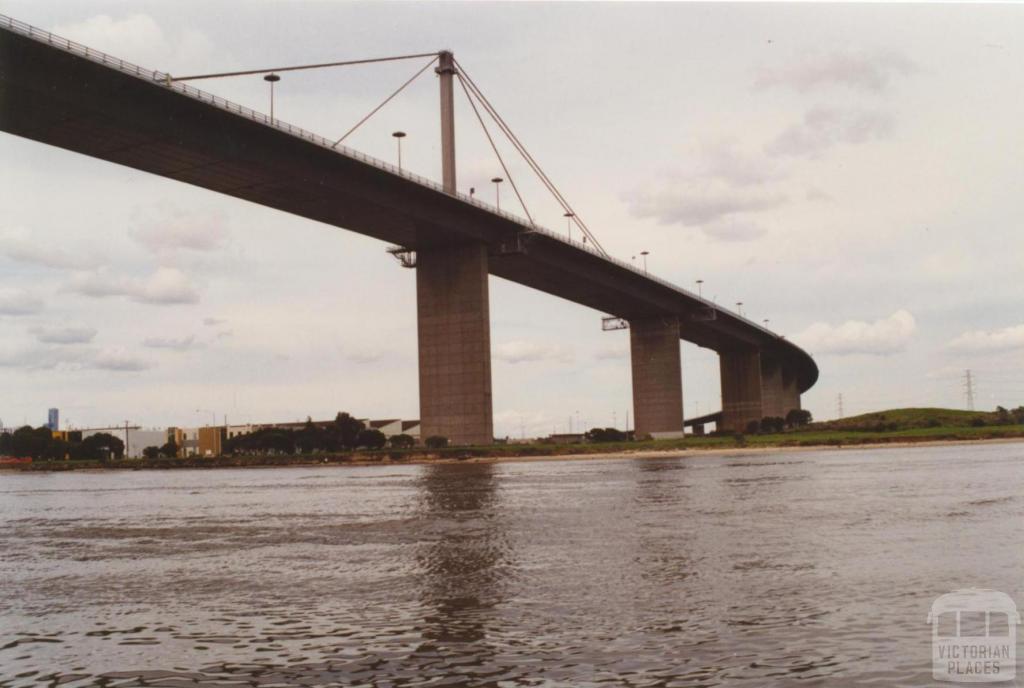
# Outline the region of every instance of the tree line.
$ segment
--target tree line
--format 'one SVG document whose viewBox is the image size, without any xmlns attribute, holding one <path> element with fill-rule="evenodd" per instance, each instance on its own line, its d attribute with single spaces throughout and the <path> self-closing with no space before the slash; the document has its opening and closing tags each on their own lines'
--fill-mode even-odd
<svg viewBox="0 0 1024 688">
<path fill-rule="evenodd" d="M 103 461 L 123 458 L 125 447 L 121 439 L 108 433 L 97 433 L 82 439 L 80 433 L 69 433 L 70 440 L 52 436 L 53 432 L 47 427 L 32 428 L 31 426 L 24 426 L 11 433 L 0 434 L 0 455 L 5 455 L 36 460 L 51 461 L 68 459 L 79 460 L 94 460 Z"/>
<path fill-rule="evenodd" d="M 227 439 L 223 450 L 225 454 L 286 454 L 347 451 L 359 449 L 381 449 L 388 445 L 394 448 L 411 448 L 416 440 L 408 434 L 400 434 L 388 438 L 379 430 L 368 427 L 345 411 L 337 414 L 333 422 L 325 426 L 316 424 L 309 417 L 303 427 L 298 429 L 268 427 Z"/>
</svg>

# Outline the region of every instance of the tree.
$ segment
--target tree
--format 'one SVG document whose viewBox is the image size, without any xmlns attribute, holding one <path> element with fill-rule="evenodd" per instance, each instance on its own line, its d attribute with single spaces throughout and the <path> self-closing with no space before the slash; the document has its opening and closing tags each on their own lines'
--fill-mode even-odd
<svg viewBox="0 0 1024 688">
<path fill-rule="evenodd" d="M 405 449 L 413 447 L 415 443 L 415 439 L 411 436 L 403 433 L 403 434 L 394 435 L 388 440 L 392 448 L 401 449 Z"/>
<path fill-rule="evenodd" d="M 448 438 L 441 436 L 435 436 L 426 437 L 425 446 L 432 449 L 443 448 L 448 447 Z"/>
<path fill-rule="evenodd" d="M 626 441 L 627 437 L 625 433 L 615 428 L 593 428 L 584 435 L 588 441 L 595 442 L 619 442 Z"/>
<path fill-rule="evenodd" d="M 298 435 L 297 440 L 298 447 L 302 453 L 310 453 L 319 449 L 327 449 L 327 438 L 325 433 L 311 421 L 311 417 L 307 417 L 305 425 Z"/>
<path fill-rule="evenodd" d="M 813 421 L 811 412 L 803 409 L 792 409 L 786 414 L 785 423 L 791 427 L 796 427 L 805 426 Z"/>
<path fill-rule="evenodd" d="M 746 434 L 758 434 L 760 431 L 761 425 L 759 421 L 755 420 L 750 420 L 746 427 Z"/>
<path fill-rule="evenodd" d="M 37 459 L 45 456 L 53 441 L 52 431 L 45 427 L 35 428 L 28 426 L 22 426 L 9 435 L 0 436 L 3 440 L 2 451 L 17 457 L 21 457 Z"/>
<path fill-rule="evenodd" d="M 160 448 L 153 446 L 149 446 L 143 449 L 143 456 L 148 459 L 155 459 L 159 457 L 160 453 Z"/>
<path fill-rule="evenodd" d="M 178 447 L 174 440 L 170 438 L 159 450 L 159 454 L 167 458 L 176 458 L 178 455 Z"/>
<path fill-rule="evenodd" d="M 351 449 L 358 446 L 358 434 L 366 427 L 363 423 L 346 412 L 339 412 L 336 416 L 333 426 L 336 449 Z"/>
<path fill-rule="evenodd" d="M 387 441 L 386 437 L 380 430 L 374 429 L 364 429 L 359 432 L 357 436 L 356 443 L 358 447 L 364 447 L 370 449 L 378 449 L 384 447 Z"/>
<path fill-rule="evenodd" d="M 120 439 L 108 433 L 97 433 L 84 439 L 82 443 L 82 450 L 83 458 L 106 461 L 111 458 L 122 459 L 124 454 L 124 442 Z"/>
<path fill-rule="evenodd" d="M 761 431 L 765 433 L 777 432 L 782 432 L 785 426 L 786 422 L 782 417 L 766 417 L 762 419 L 760 427 Z"/>
</svg>

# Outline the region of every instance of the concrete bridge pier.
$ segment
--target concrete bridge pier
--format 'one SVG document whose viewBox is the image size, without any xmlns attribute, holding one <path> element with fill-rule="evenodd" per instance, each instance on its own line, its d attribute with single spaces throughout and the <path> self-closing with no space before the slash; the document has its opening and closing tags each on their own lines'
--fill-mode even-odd
<svg viewBox="0 0 1024 688">
<path fill-rule="evenodd" d="M 639 439 L 649 435 L 656 438 L 681 437 L 684 429 L 680 342 L 680 327 L 678 318 L 674 316 L 629 320 L 635 435 Z"/>
<path fill-rule="evenodd" d="M 492 396 L 489 326 L 488 257 L 486 246 L 479 243 L 417 250 L 417 292 L 421 437 L 444 436 L 453 444 L 491 444 L 493 440 Z"/>
<path fill-rule="evenodd" d="M 736 432 L 745 432 L 750 421 L 760 421 L 763 417 L 761 357 L 759 351 L 719 351 L 722 404 L 722 418 L 721 429 Z"/>
<path fill-rule="evenodd" d="M 763 416 L 784 418 L 792 410 L 800 408 L 800 397 L 796 377 L 792 372 L 786 370 L 779 361 L 763 354 L 761 360 L 761 377 Z"/>
</svg>

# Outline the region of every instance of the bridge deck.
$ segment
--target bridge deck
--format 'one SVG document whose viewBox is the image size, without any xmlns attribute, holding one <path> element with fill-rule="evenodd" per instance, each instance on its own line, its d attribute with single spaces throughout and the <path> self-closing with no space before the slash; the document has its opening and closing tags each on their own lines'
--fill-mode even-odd
<svg viewBox="0 0 1024 688">
<path fill-rule="evenodd" d="M 163 73 L 146 70 L 0 16 L 0 130 L 30 139 L 205 188 L 413 249 L 474 241 L 490 246 L 490 272 L 498 276 L 621 318 L 680 316 L 682 339 L 719 351 L 755 348 L 774 357 L 797 376 L 801 392 L 812 386 L 818 377 L 817 365 L 805 351 L 759 325 L 721 309 L 689 292 L 614 260 L 466 195 L 444 193 L 438 184 L 346 148 L 334 148 L 323 138 L 179 83 L 167 84 Z"/>
</svg>

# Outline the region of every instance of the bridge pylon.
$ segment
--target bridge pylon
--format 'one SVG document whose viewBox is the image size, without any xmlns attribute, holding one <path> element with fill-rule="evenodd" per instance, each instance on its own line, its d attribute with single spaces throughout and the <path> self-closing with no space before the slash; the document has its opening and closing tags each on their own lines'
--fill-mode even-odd
<svg viewBox="0 0 1024 688">
<path fill-rule="evenodd" d="M 489 321 L 488 250 L 484 243 L 468 242 L 463 244 L 416 248 L 420 416 L 422 437 L 441 436 L 458 445 L 492 444 L 493 440 L 493 417 Z M 442 51 L 436 71 L 440 82 L 441 144 L 443 190 L 450 194 L 456 194 L 454 106 L 453 78 L 456 71 L 452 52 Z"/>
</svg>

